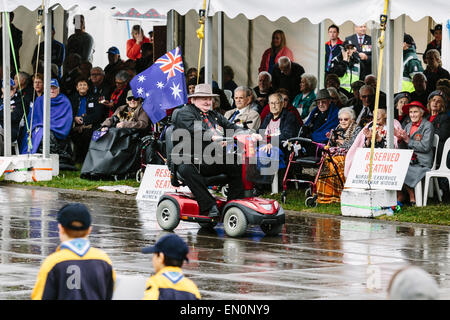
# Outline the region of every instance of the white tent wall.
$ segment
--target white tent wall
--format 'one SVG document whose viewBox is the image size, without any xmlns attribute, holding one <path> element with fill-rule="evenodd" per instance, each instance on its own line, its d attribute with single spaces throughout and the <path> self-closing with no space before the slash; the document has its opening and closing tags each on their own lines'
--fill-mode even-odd
<svg viewBox="0 0 450 320">
<path fill-rule="evenodd" d="M 15 16 L 13 22 L 14 25 L 23 32 L 22 39 L 22 45 L 19 52 L 20 57 L 21 69 L 20 71 L 24 71 L 30 74 L 30 75 L 34 73 L 32 65 L 32 58 L 34 50 L 38 42 L 38 37 L 35 32 L 35 28 L 37 24 L 37 19 L 38 15 L 37 10 L 31 11 L 24 7 L 21 6 L 14 10 Z M 64 11 L 60 6 L 54 10 L 53 19 L 53 24 L 55 28 L 55 39 L 58 41 L 63 42 Z M 41 36 L 41 41 L 44 41 L 44 33 Z M 44 26 L 44 20 L 42 17 L 42 23 Z M 14 70 L 14 66 L 11 66 L 11 70 Z"/>
<path fill-rule="evenodd" d="M 235 74 L 235 82 L 239 85 L 257 86 L 258 70 L 263 52 L 270 46 L 272 32 L 277 29 L 285 31 L 288 47 L 294 52 L 294 60 L 302 65 L 306 72 L 318 76 L 318 39 L 319 25 L 311 23 L 307 18 L 294 23 L 285 18 L 273 22 L 261 16 L 252 21 L 252 46 L 251 50 L 252 56 L 248 59 L 249 39 L 249 21 L 242 14 L 232 19 L 224 15 L 224 64 L 232 67 Z M 188 67 L 197 67 L 198 59 L 199 41 L 195 32 L 199 28 L 197 12 L 191 10 L 185 16 L 185 62 Z M 432 26 L 429 18 L 424 18 L 416 22 L 406 16 L 404 20 L 405 32 L 411 34 L 415 40 L 420 59 L 430 39 L 429 30 Z M 401 79 L 403 32 L 402 34 L 403 15 L 394 20 L 394 40 L 395 44 L 394 53 L 394 73 L 397 79 Z M 214 35 L 213 40 L 213 79 L 217 79 L 217 30 L 217 14 L 213 18 Z M 354 33 L 354 23 L 348 21 L 339 26 L 341 40 Z M 371 26 L 379 27 L 378 23 L 367 22 L 367 34 L 371 34 Z M 372 40 L 374 50 L 380 51 L 376 44 L 379 33 L 377 29 L 377 38 Z M 327 18 L 324 22 L 325 30 L 334 22 Z M 383 79 L 386 65 L 384 63 L 382 77 L 382 89 L 385 90 L 385 83 Z M 394 93 L 399 91 L 399 83 L 395 82 Z M 248 61 L 250 61 L 250 79 L 248 75 Z M 201 67 L 205 59 L 202 53 Z M 378 59 L 375 53 L 373 58 Z M 378 71 L 374 68 L 373 73 Z"/>
<path fill-rule="evenodd" d="M 78 14 L 84 15 L 85 19 L 86 30 L 94 39 L 94 50 L 92 65 L 104 68 L 108 63 L 107 51 L 110 47 L 114 46 L 118 48 L 120 52 L 121 59 L 125 61 L 128 59 L 126 53 L 126 43 L 129 38 L 133 25 L 140 25 L 147 37 L 148 32 L 152 30 L 154 25 L 165 25 L 165 21 L 158 21 L 146 19 L 132 19 L 128 20 L 118 19 L 112 16 L 119 10 L 115 9 L 106 10 L 97 8 L 92 10 L 82 10 L 76 9 L 69 11 L 68 26 L 68 36 L 74 33 L 73 17 Z"/>
</svg>

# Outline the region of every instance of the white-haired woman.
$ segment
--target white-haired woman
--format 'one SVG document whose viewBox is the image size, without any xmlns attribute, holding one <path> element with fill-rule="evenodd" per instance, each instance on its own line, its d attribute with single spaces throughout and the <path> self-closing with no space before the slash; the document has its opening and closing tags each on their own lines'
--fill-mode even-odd
<svg viewBox="0 0 450 320">
<path fill-rule="evenodd" d="M 328 159 L 322 170 L 317 184 L 318 200 L 319 203 L 327 203 L 340 202 L 340 195 L 342 191 L 345 180 L 344 174 L 345 156 L 348 150 L 359 133 L 361 129 L 356 123 L 356 118 L 354 110 L 348 106 L 344 108 L 340 109 L 338 114 L 339 124 L 331 133 L 327 134 L 329 138 L 329 145 L 333 154 L 332 159 L 336 166 L 334 166 L 330 159 Z"/>
<path fill-rule="evenodd" d="M 414 151 L 404 182 L 404 188 L 407 192 L 409 196 L 411 205 L 415 205 L 416 202 L 414 190 L 415 186 L 419 183 L 425 175 L 432 167 L 434 155 L 432 149 L 434 134 L 434 126 L 425 117 L 429 111 L 418 101 L 413 101 L 403 107 L 403 112 L 409 115 L 411 122 L 406 125 L 404 130 L 394 130 L 402 141 L 400 147 L 407 149 L 411 149 Z M 404 200 L 404 195 L 401 190 L 398 193 L 398 201 L 403 202 Z"/>
<path fill-rule="evenodd" d="M 295 97 L 293 101 L 293 105 L 298 111 L 302 119 L 302 120 L 306 119 L 310 112 L 312 111 L 313 103 L 316 98 L 315 90 L 317 85 L 317 79 L 314 75 L 308 74 L 303 74 L 301 78 L 300 87 L 300 93 Z"/>
</svg>

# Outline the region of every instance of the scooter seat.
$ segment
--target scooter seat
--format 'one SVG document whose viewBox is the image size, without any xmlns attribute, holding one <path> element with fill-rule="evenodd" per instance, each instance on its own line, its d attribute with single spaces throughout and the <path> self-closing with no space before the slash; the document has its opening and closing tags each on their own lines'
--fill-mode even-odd
<svg viewBox="0 0 450 320">
<path fill-rule="evenodd" d="M 205 176 L 206 183 L 208 186 L 221 185 L 225 185 L 228 181 L 229 180 L 227 175 L 222 173 L 221 174 L 212 176 Z M 178 180 L 184 183 L 184 179 L 179 172 L 177 172 L 177 176 Z"/>
</svg>

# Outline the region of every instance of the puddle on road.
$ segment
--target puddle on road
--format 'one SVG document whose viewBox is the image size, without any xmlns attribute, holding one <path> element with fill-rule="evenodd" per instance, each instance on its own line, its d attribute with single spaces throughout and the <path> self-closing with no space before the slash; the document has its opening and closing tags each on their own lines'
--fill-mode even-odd
<svg viewBox="0 0 450 320">
<path fill-rule="evenodd" d="M 196 223 L 181 222 L 175 232 L 186 240 L 190 248 L 189 263 L 184 266 L 185 273 L 196 282 L 206 299 L 342 299 L 349 297 L 375 299 L 383 299 L 390 276 L 398 269 L 407 264 L 415 264 L 423 267 L 438 278 L 440 285 L 449 286 L 449 264 L 442 261 L 449 261 L 449 231 L 444 229 L 406 227 L 372 221 L 289 215 L 281 235 L 274 237 L 266 237 L 259 227 L 251 227 L 243 238 L 236 239 L 226 236 L 221 223 L 214 229 L 200 229 Z M 32 289 L 42 259 L 54 251 L 59 242 L 56 219 L 56 211 L 68 202 L 79 201 L 86 204 L 93 216 L 93 229 L 91 241 L 110 255 L 117 273 L 146 277 L 152 272 L 151 257 L 139 253 L 142 247 L 152 244 L 165 233 L 159 227 L 155 218 L 156 204 L 131 200 L 91 197 L 53 192 L 8 187 L 0 189 L 0 205 L 2 214 L 0 218 L 1 243 L 0 254 L 0 299 L 28 299 Z M 381 287 L 377 290 L 366 290 L 368 265 L 377 265 L 381 270 Z"/>
</svg>

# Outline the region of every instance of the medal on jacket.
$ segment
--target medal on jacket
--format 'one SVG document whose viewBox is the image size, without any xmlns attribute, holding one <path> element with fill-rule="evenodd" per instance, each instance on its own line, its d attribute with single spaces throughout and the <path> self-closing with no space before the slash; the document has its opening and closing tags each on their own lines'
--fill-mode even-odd
<svg viewBox="0 0 450 320">
<path fill-rule="evenodd" d="M 420 134 L 416 134 L 414 138 L 415 141 L 421 141 L 422 139 L 422 135 Z"/>
</svg>

